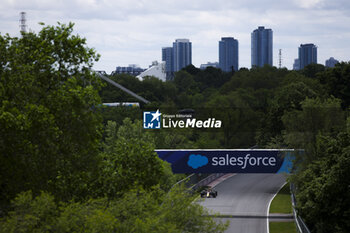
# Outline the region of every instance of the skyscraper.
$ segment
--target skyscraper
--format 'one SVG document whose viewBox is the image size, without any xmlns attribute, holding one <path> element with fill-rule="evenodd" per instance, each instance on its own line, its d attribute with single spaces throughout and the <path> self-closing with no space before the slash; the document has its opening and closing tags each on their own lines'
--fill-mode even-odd
<svg viewBox="0 0 350 233">
<path fill-rule="evenodd" d="M 222 71 L 229 72 L 233 69 L 238 72 L 238 40 L 237 40 L 232 37 L 223 37 L 219 43 L 219 67 L 220 67 Z"/>
<path fill-rule="evenodd" d="M 255 66 L 263 67 L 266 63 L 267 64 L 271 66 L 273 65 L 273 31 L 270 29 L 266 29 L 262 26 L 259 26 L 257 30 L 256 28 L 251 34 L 251 61 L 252 67 Z"/>
<path fill-rule="evenodd" d="M 300 67 L 298 68 L 302 69 L 306 66 L 313 63 L 317 63 L 317 47 L 313 44 L 309 43 L 311 44 L 301 44 L 298 51 L 299 57 Z"/>
<path fill-rule="evenodd" d="M 174 68 L 174 72 L 176 72 L 189 65 L 192 64 L 192 46 L 191 42 L 187 39 L 176 39 L 176 40 L 173 44 L 173 56 Z"/>
<path fill-rule="evenodd" d="M 173 48 L 171 47 L 163 47 L 162 50 L 162 61 L 165 61 L 165 71 L 167 79 L 167 80 L 171 79 L 172 76 L 174 71 L 173 54 Z"/>
</svg>

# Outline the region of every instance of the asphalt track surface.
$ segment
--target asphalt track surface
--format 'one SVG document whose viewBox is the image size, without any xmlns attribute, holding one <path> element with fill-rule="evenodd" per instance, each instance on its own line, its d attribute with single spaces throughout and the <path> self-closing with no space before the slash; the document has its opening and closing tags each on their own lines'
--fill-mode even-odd
<svg viewBox="0 0 350 233">
<path fill-rule="evenodd" d="M 211 213 L 223 215 L 227 217 L 218 218 L 218 220 L 229 220 L 230 225 L 226 233 L 268 233 L 267 225 L 268 221 L 267 217 L 268 213 L 267 213 L 270 201 L 286 181 L 286 175 L 282 174 L 237 174 L 219 183 L 215 188 L 218 192 L 218 196 L 215 198 L 208 198 L 202 199 L 201 205 L 209 209 Z"/>
</svg>

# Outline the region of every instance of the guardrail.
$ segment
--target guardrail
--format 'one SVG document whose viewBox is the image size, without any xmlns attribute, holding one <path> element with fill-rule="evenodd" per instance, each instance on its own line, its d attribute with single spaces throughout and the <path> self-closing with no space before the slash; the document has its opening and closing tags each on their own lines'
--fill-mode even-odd
<svg viewBox="0 0 350 233">
<path fill-rule="evenodd" d="M 210 183 L 220 177 L 226 174 L 224 173 L 216 173 L 212 174 L 204 178 L 190 187 L 190 189 L 195 190 L 199 188 L 200 187 L 208 185 Z"/>
<path fill-rule="evenodd" d="M 199 187 L 204 186 L 208 184 L 212 181 L 224 175 L 224 173 L 208 174 L 194 174 L 194 173 L 177 182 L 171 187 L 166 195 L 167 196 L 168 196 L 171 190 L 176 186 L 182 183 L 184 183 L 187 188 L 193 191 L 197 189 Z M 164 201 L 160 204 L 163 205 Z"/>
<path fill-rule="evenodd" d="M 292 183 L 290 184 L 291 196 L 292 202 L 293 214 L 295 222 L 297 227 L 297 231 L 300 233 L 311 233 L 307 226 L 303 220 L 298 214 L 297 210 L 296 209 L 296 199 L 294 193 L 295 188 L 293 184 Z"/>
<path fill-rule="evenodd" d="M 204 174 L 198 173 L 200 174 L 193 174 L 195 173 L 191 174 L 185 178 L 179 181 L 175 184 L 174 183 L 173 187 L 182 183 L 184 183 L 187 188 L 193 190 L 194 190 L 202 186 L 205 186 L 221 176 L 225 175 L 225 173 Z"/>
</svg>

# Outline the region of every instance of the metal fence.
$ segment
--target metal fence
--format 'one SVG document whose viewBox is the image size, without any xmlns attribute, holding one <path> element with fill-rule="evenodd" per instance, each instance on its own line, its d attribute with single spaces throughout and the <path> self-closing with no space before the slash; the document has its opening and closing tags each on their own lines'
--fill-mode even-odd
<svg viewBox="0 0 350 233">
<path fill-rule="evenodd" d="M 295 188 L 293 184 L 292 183 L 290 184 L 291 196 L 292 201 L 293 213 L 294 219 L 297 227 L 297 231 L 300 233 L 310 233 L 310 231 L 303 220 L 298 214 L 297 210 L 296 209 L 296 199 L 294 194 Z"/>
</svg>

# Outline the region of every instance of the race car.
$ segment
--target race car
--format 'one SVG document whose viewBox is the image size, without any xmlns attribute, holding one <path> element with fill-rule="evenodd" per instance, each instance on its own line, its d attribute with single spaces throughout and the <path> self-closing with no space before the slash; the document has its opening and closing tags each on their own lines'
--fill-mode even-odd
<svg viewBox="0 0 350 233">
<path fill-rule="evenodd" d="M 217 191 L 212 188 L 207 188 L 203 190 L 202 190 L 200 194 L 201 198 L 211 198 L 209 197 L 216 198 L 217 196 Z"/>
</svg>

